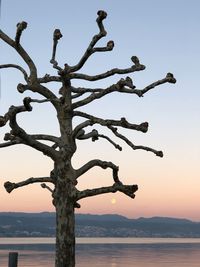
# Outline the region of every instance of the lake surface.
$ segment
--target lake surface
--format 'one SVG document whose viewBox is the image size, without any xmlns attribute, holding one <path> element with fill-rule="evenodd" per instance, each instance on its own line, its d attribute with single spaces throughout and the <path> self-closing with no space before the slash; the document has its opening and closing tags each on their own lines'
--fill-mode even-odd
<svg viewBox="0 0 200 267">
<path fill-rule="evenodd" d="M 166 238 L 77 238 L 76 257 L 77 267 L 147 267 L 200 267 L 200 239 Z M 51 238 L 0 238 L 0 267 L 8 267 L 8 255 L 9 251 L 19 251 L 19 267 L 27 267 L 31 266 L 38 267 L 54 267 L 54 243 L 55 239 Z"/>
</svg>

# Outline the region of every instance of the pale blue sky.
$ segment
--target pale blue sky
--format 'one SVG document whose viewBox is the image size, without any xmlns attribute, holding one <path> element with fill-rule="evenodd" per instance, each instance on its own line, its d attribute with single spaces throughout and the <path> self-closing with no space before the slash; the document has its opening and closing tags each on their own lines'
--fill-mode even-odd
<svg viewBox="0 0 200 267">
<path fill-rule="evenodd" d="M 57 50 L 58 60 L 61 65 L 65 63 L 75 64 L 83 53 L 93 35 L 97 33 L 96 12 L 101 8 L 109 14 L 104 24 L 108 34 L 99 44 L 105 45 L 110 39 L 115 41 L 114 51 L 92 56 L 82 71 L 89 74 L 96 74 L 114 67 L 129 67 L 131 63 L 130 59 L 132 55 L 138 56 L 142 64 L 146 65 L 146 70 L 130 75 L 139 89 L 165 76 L 167 72 L 172 72 L 178 81 L 175 85 L 165 84 L 148 93 L 142 99 L 135 96 L 120 95 L 114 94 L 92 104 L 88 106 L 87 111 L 109 118 L 116 118 L 125 117 L 131 121 L 138 123 L 148 121 L 150 125 L 148 134 L 132 132 L 126 132 L 134 143 L 147 145 L 164 151 L 165 156 L 162 160 L 147 152 L 133 151 L 124 144 L 124 150 L 120 153 L 104 142 L 80 144 L 80 148 L 74 160 L 75 166 L 95 157 L 107 160 L 112 160 L 121 167 L 120 172 L 126 183 L 137 183 L 140 189 L 134 201 L 125 199 L 117 195 L 116 200 L 120 202 L 124 201 L 124 208 L 108 207 L 107 211 L 124 214 L 130 217 L 160 215 L 186 217 L 200 220 L 199 210 L 200 196 L 200 166 L 200 124 L 199 120 L 200 112 L 200 66 L 200 18 L 199 14 L 200 2 L 196 0 L 184 1 L 178 0 L 163 1 L 159 0 L 143 1 L 128 0 L 122 1 L 84 1 L 20 0 L 16 1 L 2 0 L 1 27 L 8 35 L 14 37 L 17 22 L 24 20 L 28 22 L 28 27 L 22 37 L 22 44 L 30 54 L 36 63 L 41 76 L 47 73 L 56 74 L 49 63 L 52 46 L 52 34 L 55 28 L 60 28 L 63 35 Z M 21 147 L 6 150 L 1 148 L 0 154 L 2 161 L 0 187 L 1 196 L 8 204 L 9 209 L 20 210 L 20 204 L 13 206 L 14 200 L 27 193 L 31 196 L 30 205 L 24 209 L 29 210 L 30 206 L 35 210 L 51 209 L 51 204 L 47 201 L 39 208 L 32 204 L 36 192 L 43 193 L 35 188 L 31 191 L 30 187 L 10 196 L 5 193 L 2 188 L 4 180 L 27 178 L 33 175 L 46 175 L 52 165 L 46 158 L 42 166 L 43 155 Z M 1 75 L 1 87 L 0 114 L 4 114 L 11 104 L 20 104 L 25 95 L 21 95 L 16 92 L 16 85 L 23 80 L 21 74 L 14 70 L 2 70 Z M 56 134 L 57 130 L 53 120 L 49 123 L 45 123 L 50 117 L 50 107 L 44 105 L 47 109 L 36 105 L 32 114 L 27 114 L 22 120 L 26 128 L 30 131 L 52 132 Z M 15 63 L 24 65 L 13 50 L 1 42 L 0 46 L 1 52 L 0 64 L 7 63 Z M 120 79 L 118 75 L 100 82 L 90 84 L 76 81 L 75 85 L 85 85 L 93 87 L 101 86 L 106 87 Z M 83 212 L 92 212 L 92 200 L 83 203 Z M 104 212 L 105 204 L 101 198 L 101 204 L 97 204 L 97 212 Z M 109 173 L 99 173 L 100 179 L 110 180 Z M 80 184 L 83 186 L 91 181 L 90 175 Z M 0 210 L 4 210 L 4 205 L 0 201 Z M 5 130 L 1 128 L 0 133 L 3 137 Z"/>
</svg>

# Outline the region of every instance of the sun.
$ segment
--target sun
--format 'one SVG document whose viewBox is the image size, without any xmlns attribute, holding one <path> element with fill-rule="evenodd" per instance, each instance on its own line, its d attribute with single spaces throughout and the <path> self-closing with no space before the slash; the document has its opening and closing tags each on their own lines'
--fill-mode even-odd
<svg viewBox="0 0 200 267">
<path fill-rule="evenodd" d="M 111 204 L 116 204 L 116 199 L 114 198 L 111 199 Z"/>
</svg>

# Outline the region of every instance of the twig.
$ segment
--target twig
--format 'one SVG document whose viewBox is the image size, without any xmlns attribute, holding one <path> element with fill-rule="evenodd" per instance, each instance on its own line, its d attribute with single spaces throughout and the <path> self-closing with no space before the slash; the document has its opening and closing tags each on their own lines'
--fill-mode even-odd
<svg viewBox="0 0 200 267">
<path fill-rule="evenodd" d="M 135 150 L 139 149 L 148 151 L 153 152 L 156 156 L 163 157 L 163 153 L 162 151 L 158 151 L 149 147 L 144 146 L 140 145 L 135 145 L 127 138 L 123 135 L 119 133 L 118 134 L 117 128 L 110 126 L 107 127 L 116 135 L 116 136 L 124 141 L 134 150 Z"/>
</svg>

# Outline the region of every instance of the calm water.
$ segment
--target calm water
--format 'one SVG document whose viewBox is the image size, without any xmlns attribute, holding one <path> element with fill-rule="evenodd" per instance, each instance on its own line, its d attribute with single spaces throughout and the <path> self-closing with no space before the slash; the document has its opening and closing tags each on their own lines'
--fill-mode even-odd
<svg viewBox="0 0 200 267">
<path fill-rule="evenodd" d="M 77 262 L 76 267 L 147 267 L 200 267 L 200 239 L 174 239 L 168 238 L 164 239 L 148 238 L 96 238 L 84 238 L 82 239 L 78 239 L 76 251 L 77 255 L 76 259 Z M 54 267 L 54 239 L 37 239 L 33 238 L 29 239 L 15 238 L 8 238 L 4 239 L 0 238 L 0 267 L 8 267 L 8 255 L 9 251 L 19 251 L 19 267 L 27 267 L 31 266 L 37 267 Z"/>
</svg>

